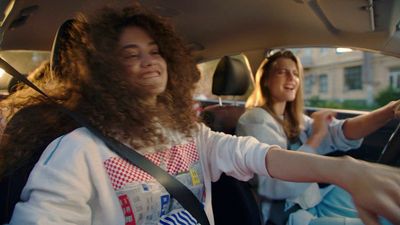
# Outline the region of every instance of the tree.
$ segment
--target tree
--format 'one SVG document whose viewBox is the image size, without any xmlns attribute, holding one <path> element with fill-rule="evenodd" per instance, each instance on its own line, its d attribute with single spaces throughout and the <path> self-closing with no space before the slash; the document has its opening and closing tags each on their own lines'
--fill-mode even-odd
<svg viewBox="0 0 400 225">
<path fill-rule="evenodd" d="M 375 96 L 375 101 L 378 105 L 379 107 L 387 104 L 388 102 L 396 100 L 400 98 L 400 89 L 395 89 L 389 86 L 389 87 L 383 90 L 376 95 L 378 96 Z"/>
</svg>

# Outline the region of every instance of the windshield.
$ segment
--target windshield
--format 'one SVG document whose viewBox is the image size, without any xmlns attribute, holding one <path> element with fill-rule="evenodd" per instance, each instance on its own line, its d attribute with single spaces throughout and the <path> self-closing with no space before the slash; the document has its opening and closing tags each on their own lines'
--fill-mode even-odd
<svg viewBox="0 0 400 225">
<path fill-rule="evenodd" d="M 388 56 L 377 53 L 341 48 L 292 48 L 291 51 L 300 58 L 304 68 L 304 92 L 305 106 L 311 107 L 334 108 L 340 109 L 363 110 L 369 111 L 384 105 L 390 101 L 400 99 L 400 59 L 396 57 Z M 196 97 L 200 100 L 217 100 L 218 96 L 211 94 L 212 76 L 218 60 L 214 60 L 197 65 L 201 72 L 202 77 L 196 92 Z M 245 102 L 253 87 L 249 91 L 243 96 L 237 96 L 236 100 Z M 232 100 L 232 96 L 221 96 L 225 100 Z M 252 74 L 256 74 L 255 70 Z"/>
</svg>

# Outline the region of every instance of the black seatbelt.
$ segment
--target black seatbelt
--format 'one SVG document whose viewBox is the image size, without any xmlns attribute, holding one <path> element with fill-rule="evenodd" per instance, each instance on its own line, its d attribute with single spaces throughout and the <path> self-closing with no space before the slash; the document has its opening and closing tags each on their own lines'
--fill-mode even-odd
<svg viewBox="0 0 400 225">
<path fill-rule="evenodd" d="M 109 148 L 122 158 L 146 172 L 155 178 L 171 195 L 175 199 L 202 225 L 209 225 L 208 219 L 205 213 L 203 205 L 191 191 L 184 185 L 174 177 L 162 169 L 144 156 L 140 154 L 135 150 L 108 136 L 103 134 L 100 130 L 91 125 L 89 121 L 81 115 L 62 106 L 55 101 L 15 69 L 0 57 L 0 67 L 2 68 L 13 77 L 29 86 L 44 96 L 60 110 L 72 118 L 79 124 L 86 128 L 105 143 L 108 148 Z"/>
</svg>

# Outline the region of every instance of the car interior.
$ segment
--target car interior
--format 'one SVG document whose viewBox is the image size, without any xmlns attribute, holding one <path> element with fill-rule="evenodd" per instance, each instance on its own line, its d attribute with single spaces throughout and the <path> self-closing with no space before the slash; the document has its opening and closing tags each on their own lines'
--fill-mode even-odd
<svg viewBox="0 0 400 225">
<path fill-rule="evenodd" d="M 218 98 L 217 103 L 200 99 L 202 121 L 213 130 L 234 135 L 238 118 L 245 112 L 243 102 L 222 100 L 224 96 L 243 97 L 252 87 L 252 77 L 261 61 L 271 49 L 302 47 L 344 47 L 380 53 L 398 58 L 400 57 L 400 0 L 340 0 L 336 1 L 326 0 L 293 0 L 275 1 L 271 0 L 259 1 L 233 0 L 228 2 L 218 0 L 184 1 L 141 0 L 140 3 L 162 15 L 170 18 L 178 31 L 187 42 L 188 47 L 199 64 L 214 60 L 219 60 L 212 74 L 212 82 L 209 83 L 212 94 Z M 4 58 L 25 75 L 29 72 L 26 61 L 19 61 L 9 53 L 35 51 L 31 59 L 42 60 L 42 54 L 53 60 L 58 60 L 51 56 L 55 49 L 54 38 L 60 25 L 65 21 L 72 18 L 79 12 L 90 13 L 103 6 L 123 7 L 131 4 L 131 0 L 102 0 L 88 1 L 74 0 L 66 1 L 36 0 L 1 0 L 0 5 L 0 57 Z M 213 183 L 213 207 L 216 224 L 262 224 L 255 184 L 250 182 L 245 182 L 223 175 L 218 182 Z M 390 121 L 386 126 L 366 137 L 361 147 L 348 153 L 356 158 L 400 166 L 400 154 L 395 147 L 400 145 L 400 130 L 397 126 L 398 121 Z M 20 179 L 11 181 L 2 180 L 0 184 L 0 193 L 19 193 L 27 179 L 34 162 L 28 166 L 19 170 Z M 0 201 L 9 205 L 0 205 L 1 222 L 8 222 L 11 214 L 10 207 L 19 199 L 18 195 L 1 194 Z M 364 112 L 337 109 L 337 117 L 341 119 L 352 117 Z M 0 76 L 0 88 L 6 90 L 11 80 Z M 246 56 L 248 65 L 232 56 L 242 54 Z M 306 114 L 310 114 L 319 108 L 307 108 Z M 9 93 L 5 91 L 0 94 L 1 98 L 6 98 Z M 341 155 L 336 152 L 331 155 Z"/>
<path fill-rule="evenodd" d="M 215 224 L 247 224 L 251 225 L 262 224 L 261 216 L 258 207 L 258 201 L 255 184 L 244 182 L 223 174 L 218 181 L 212 183 L 212 201 L 215 219 Z M 241 61 L 233 57 L 228 56 L 224 56 L 218 63 L 213 75 L 212 84 L 212 93 L 217 96 L 222 96 L 226 95 L 233 96 L 240 96 L 244 95 L 250 86 L 251 82 L 251 74 L 248 66 Z M 245 108 L 236 104 L 222 104 L 221 97 L 218 104 L 211 104 L 204 107 L 200 115 L 202 121 L 214 131 L 222 132 L 233 135 L 235 134 L 236 125 L 240 116 L 245 112 Z M 237 217 L 229 217 L 233 214 L 242 215 Z"/>
</svg>

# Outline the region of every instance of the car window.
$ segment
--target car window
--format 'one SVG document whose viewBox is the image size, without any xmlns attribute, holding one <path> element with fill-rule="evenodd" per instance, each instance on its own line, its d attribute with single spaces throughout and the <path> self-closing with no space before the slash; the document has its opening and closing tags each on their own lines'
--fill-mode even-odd
<svg viewBox="0 0 400 225">
<path fill-rule="evenodd" d="M 36 68 L 44 61 L 49 59 L 50 52 L 45 51 L 0 51 L 0 57 L 2 58 L 15 68 L 22 74 L 28 74 Z M 12 77 L 1 69 L 0 72 L 0 94 L 4 95 L 8 95 L 8 86 L 10 81 Z"/>
<path fill-rule="evenodd" d="M 383 55 L 378 53 L 356 50 L 341 48 L 309 48 L 291 49 L 300 59 L 304 68 L 304 94 L 306 106 L 317 107 L 346 109 L 365 110 L 371 110 L 383 105 L 392 100 L 397 100 L 400 96 L 400 59 L 395 57 Z"/>
<path fill-rule="evenodd" d="M 339 109 L 362 110 L 369 111 L 385 104 L 392 100 L 396 100 L 400 98 L 400 59 L 396 57 L 384 55 L 378 53 L 342 48 L 290 48 L 300 59 L 304 68 L 304 90 L 305 106 L 310 107 L 333 108 Z M 196 96 L 203 100 L 217 99 L 218 97 L 211 94 L 212 76 L 216 66 L 219 60 L 213 60 L 198 65 L 202 75 L 201 80 L 197 89 Z M 241 101 L 245 101 L 249 95 L 245 95 L 238 98 Z M 243 55 L 238 55 L 242 60 L 246 60 Z M 222 98 L 228 100 L 233 98 L 228 96 Z"/>
</svg>

